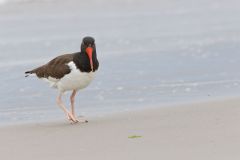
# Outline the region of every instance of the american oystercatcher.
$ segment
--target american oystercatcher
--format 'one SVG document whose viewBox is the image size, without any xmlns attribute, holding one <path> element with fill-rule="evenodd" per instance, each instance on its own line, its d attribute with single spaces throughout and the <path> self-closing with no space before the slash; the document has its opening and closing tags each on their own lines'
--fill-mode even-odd
<svg viewBox="0 0 240 160">
<path fill-rule="evenodd" d="M 69 121 L 70 121 L 75 123 L 81 121 L 77 119 L 75 114 L 74 107 L 75 96 L 78 90 L 82 89 L 88 86 L 93 79 L 95 74 L 99 67 L 99 63 L 97 59 L 95 42 L 94 38 L 90 37 L 84 37 L 82 41 L 81 48 L 81 52 L 69 54 L 62 55 L 55 58 L 46 64 L 30 71 L 25 72 L 27 78 L 31 74 L 35 74 L 39 78 L 50 83 L 50 86 L 58 89 L 59 93 L 56 100 L 59 107 L 63 110 L 67 117 Z M 70 98 L 71 106 L 69 111 L 64 104 L 62 100 L 62 96 L 65 91 L 72 91 Z M 80 122 L 87 122 L 85 119 Z"/>
</svg>

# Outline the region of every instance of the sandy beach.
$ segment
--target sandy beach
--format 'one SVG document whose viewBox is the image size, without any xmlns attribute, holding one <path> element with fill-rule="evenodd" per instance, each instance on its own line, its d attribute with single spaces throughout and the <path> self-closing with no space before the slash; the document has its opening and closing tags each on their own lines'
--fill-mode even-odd
<svg viewBox="0 0 240 160">
<path fill-rule="evenodd" d="M 235 0 L 204 0 L 198 1 L 184 0 L 180 1 L 176 0 L 123 0 L 119 1 L 103 0 L 80 1 L 75 0 L 0 0 L 0 65 L 1 69 L 0 84 L 0 160 L 7 160 L 140 160 L 240 160 L 240 134 L 240 98 L 226 98 L 240 96 L 240 39 L 239 2 Z M 74 53 L 80 51 L 80 45 L 84 36 L 92 36 L 96 39 L 97 53 L 100 64 L 100 68 L 93 83 L 87 88 L 79 92 L 76 98 L 76 114 L 86 116 L 90 123 L 72 125 L 65 121 L 63 113 L 57 106 L 55 100 L 58 93 L 34 77 L 24 78 L 24 72 L 30 69 L 44 64 L 55 57 L 67 53 Z M 69 93 L 67 93 L 64 102 L 69 105 Z"/>
<path fill-rule="evenodd" d="M 240 157 L 239 149 L 240 145 L 240 127 L 238 123 L 240 120 L 240 99 L 232 99 L 189 104 L 185 105 L 169 106 L 164 108 L 148 109 L 138 111 L 121 113 L 101 118 L 91 118 L 89 123 L 72 125 L 63 121 L 47 123 L 22 125 L 3 127 L 0 130 L 0 144 L 1 158 L 5 160 L 20 159 L 28 160 L 32 159 L 59 160 L 71 159 L 102 160 L 147 160 L 145 159 L 157 160 L 161 159 L 168 160 L 182 159 L 189 160 L 238 160 Z"/>
</svg>

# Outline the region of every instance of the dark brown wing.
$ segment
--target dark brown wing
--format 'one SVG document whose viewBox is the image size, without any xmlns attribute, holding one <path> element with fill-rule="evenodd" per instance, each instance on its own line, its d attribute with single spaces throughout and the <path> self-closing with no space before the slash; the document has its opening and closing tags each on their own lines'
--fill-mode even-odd
<svg viewBox="0 0 240 160">
<path fill-rule="evenodd" d="M 73 54 L 64 54 L 66 55 L 62 55 L 55 58 L 46 64 L 31 71 L 26 72 L 26 74 L 31 74 L 35 73 L 36 74 L 38 78 L 48 78 L 49 76 L 54 78 L 59 79 L 63 77 L 64 75 L 69 74 L 71 70 L 67 64 L 71 61 L 73 61 Z"/>
</svg>

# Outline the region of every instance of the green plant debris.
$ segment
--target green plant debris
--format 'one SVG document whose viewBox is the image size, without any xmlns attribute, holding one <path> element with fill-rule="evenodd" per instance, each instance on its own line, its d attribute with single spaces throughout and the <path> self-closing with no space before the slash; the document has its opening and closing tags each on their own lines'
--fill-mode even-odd
<svg viewBox="0 0 240 160">
<path fill-rule="evenodd" d="M 138 138 L 142 138 L 142 136 L 136 135 L 131 135 L 133 136 L 128 136 L 128 138 L 133 139 Z"/>
</svg>

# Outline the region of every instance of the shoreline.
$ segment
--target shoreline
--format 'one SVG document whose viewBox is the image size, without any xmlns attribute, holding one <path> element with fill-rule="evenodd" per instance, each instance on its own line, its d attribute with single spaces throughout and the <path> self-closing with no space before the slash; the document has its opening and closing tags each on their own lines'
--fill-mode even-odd
<svg viewBox="0 0 240 160">
<path fill-rule="evenodd" d="M 82 117 L 83 116 L 88 120 L 99 120 L 99 119 L 111 117 L 118 116 L 126 114 L 133 112 L 141 112 L 149 110 L 155 110 L 167 108 L 171 108 L 187 106 L 191 106 L 197 104 L 212 103 L 224 101 L 230 101 L 240 99 L 240 97 L 236 95 L 234 96 L 223 96 L 204 98 L 197 99 L 190 101 L 178 101 L 173 103 L 169 102 L 164 102 L 160 104 L 153 105 L 153 104 L 148 105 L 147 107 L 143 105 L 138 108 L 130 107 L 131 105 L 119 111 L 114 111 L 116 110 L 102 112 L 98 114 L 94 113 L 95 114 L 87 114 L 90 116 L 86 116 L 83 114 L 78 115 L 78 117 Z M 39 120 L 33 119 L 35 120 L 21 120 L 17 122 L 0 123 L 0 129 L 3 128 L 11 126 L 23 126 L 28 125 L 30 126 L 35 124 L 62 123 L 70 124 L 65 118 L 61 110 L 62 116 L 57 118 L 56 117 L 56 115 L 53 115 L 54 118 L 48 118 L 45 120 L 41 119 Z M 56 107 L 56 112 L 60 109 Z"/>
</svg>

